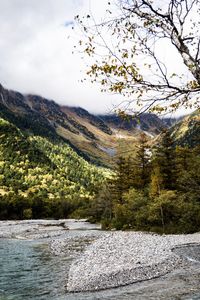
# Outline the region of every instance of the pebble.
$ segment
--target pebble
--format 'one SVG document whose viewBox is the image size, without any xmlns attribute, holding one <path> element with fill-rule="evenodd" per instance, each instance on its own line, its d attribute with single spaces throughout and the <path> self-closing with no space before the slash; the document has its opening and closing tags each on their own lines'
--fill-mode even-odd
<svg viewBox="0 0 200 300">
<path fill-rule="evenodd" d="M 67 289 L 71 292 L 79 292 L 100 290 L 129 284 L 140 281 L 147 280 L 164 275 L 177 268 L 185 263 L 186 258 L 177 253 L 173 250 L 182 245 L 194 244 L 200 244 L 200 233 L 184 235 L 159 235 L 150 233 L 136 232 L 110 232 L 94 231 L 90 229 L 96 229 L 95 225 L 91 225 L 83 220 L 29 220 L 25 221 L 0 221 L 0 238 L 37 239 L 49 238 L 48 241 L 51 252 L 55 255 L 63 255 L 74 259 L 71 265 L 69 272 L 65 277 L 68 278 Z M 76 230 L 82 230 L 76 237 Z"/>
<path fill-rule="evenodd" d="M 161 276 L 177 268 L 185 262 L 186 258 L 180 256 L 173 252 L 174 248 L 181 245 L 195 243 L 200 243 L 200 233 L 187 235 L 161 235 L 138 232 L 113 232 L 115 233 L 110 233 L 98 239 L 88 246 L 84 253 L 75 260 L 72 264 L 69 271 L 67 287 L 69 292 L 77 292 L 101 290 L 129 284 L 140 281 L 147 280 Z"/>
</svg>

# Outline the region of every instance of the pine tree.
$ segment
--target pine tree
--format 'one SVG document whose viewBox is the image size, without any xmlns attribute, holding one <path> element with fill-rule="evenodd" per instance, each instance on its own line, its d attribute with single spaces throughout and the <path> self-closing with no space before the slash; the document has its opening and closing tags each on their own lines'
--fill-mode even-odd
<svg viewBox="0 0 200 300">
<path fill-rule="evenodd" d="M 154 150 L 153 160 L 152 161 L 154 170 L 159 167 L 160 179 L 160 184 L 162 181 L 161 188 L 161 189 L 168 190 L 174 190 L 176 187 L 176 178 L 177 180 L 176 173 L 176 153 L 173 140 L 172 139 L 169 130 L 168 132 L 167 130 L 163 132 L 162 137 L 158 144 L 156 146 Z"/>
<path fill-rule="evenodd" d="M 151 182 L 149 191 L 149 195 L 152 199 L 159 196 L 161 191 L 162 183 L 162 178 L 160 172 L 160 168 L 157 164 L 157 166 L 154 166 L 154 167 L 151 174 Z"/>
<path fill-rule="evenodd" d="M 123 195 L 128 191 L 131 186 L 132 177 L 131 170 L 131 159 L 129 155 L 128 157 L 122 156 L 121 155 L 116 159 L 115 174 L 116 174 L 113 178 L 109 183 L 109 184 L 113 199 L 114 202 L 118 203 L 123 204 Z"/>
<path fill-rule="evenodd" d="M 150 159 L 151 154 L 150 152 L 150 148 L 148 144 L 148 140 L 145 134 L 143 132 L 140 136 L 138 144 L 136 147 L 136 154 L 132 164 L 132 173 L 131 171 L 132 177 L 132 181 L 131 183 L 133 188 L 143 190 L 146 188 L 150 181 L 151 166 Z"/>
</svg>

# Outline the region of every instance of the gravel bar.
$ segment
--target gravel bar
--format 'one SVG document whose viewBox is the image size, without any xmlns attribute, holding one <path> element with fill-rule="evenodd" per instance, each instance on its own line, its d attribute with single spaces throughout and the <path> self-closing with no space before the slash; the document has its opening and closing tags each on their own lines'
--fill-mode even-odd
<svg viewBox="0 0 200 300">
<path fill-rule="evenodd" d="M 65 231 L 72 230 L 87 230 L 100 229 L 100 225 L 92 224 L 88 223 L 85 219 L 78 220 L 72 219 L 62 219 L 60 220 L 34 220 L 12 221 L 0 221 L 0 239 L 2 238 L 7 239 L 5 238 L 20 239 L 30 239 L 34 240 L 39 239 L 53 238 L 61 236 L 67 232 Z"/>
<path fill-rule="evenodd" d="M 158 277 L 170 272 L 182 265 L 186 263 L 186 258 L 176 254 L 173 250 L 175 248 L 182 245 L 195 243 L 200 244 L 200 233 L 185 235 L 161 235 L 136 232 L 114 232 L 103 236 L 92 243 L 78 259 L 73 262 L 70 268 L 68 278 L 67 288 L 69 292 L 78 292 L 99 290 L 121 286 Z"/>
</svg>

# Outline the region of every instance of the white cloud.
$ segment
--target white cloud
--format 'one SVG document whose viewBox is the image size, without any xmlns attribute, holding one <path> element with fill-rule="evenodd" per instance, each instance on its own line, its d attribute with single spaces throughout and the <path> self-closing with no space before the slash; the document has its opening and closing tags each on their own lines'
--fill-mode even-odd
<svg viewBox="0 0 200 300">
<path fill-rule="evenodd" d="M 104 112 L 110 109 L 112 105 L 113 97 L 101 93 L 99 87 L 91 85 L 89 82 L 80 83 L 80 79 L 84 78 L 84 69 L 85 67 L 79 53 L 72 54 L 74 44 L 77 42 L 74 32 L 71 28 L 75 15 L 90 12 L 91 8 L 97 16 L 104 16 L 104 13 L 106 0 L 97 1 L 79 0 L 0 0 L 0 55 L 1 59 L 0 70 L 0 81 L 5 87 L 17 90 L 23 93 L 30 93 L 39 94 L 43 96 L 54 100 L 62 104 L 71 105 L 78 105 L 95 112 Z"/>
<path fill-rule="evenodd" d="M 39 94 L 50 99 L 53 99 L 61 104 L 81 106 L 93 112 L 106 112 L 113 108 L 113 104 L 119 103 L 119 96 L 113 96 L 106 94 L 101 94 L 99 86 L 90 84 L 89 81 L 82 83 L 80 81 L 84 76 L 85 65 L 79 53 L 72 54 L 73 48 L 79 38 L 71 28 L 74 21 L 74 16 L 78 14 L 93 14 L 94 18 L 98 20 L 104 20 L 107 0 L 20 0 L 0 0 L 0 81 L 5 87 L 17 90 L 23 93 L 28 93 Z M 165 60 L 169 60 L 173 55 L 171 66 L 177 63 L 177 57 L 169 51 L 161 51 L 160 56 Z"/>
</svg>

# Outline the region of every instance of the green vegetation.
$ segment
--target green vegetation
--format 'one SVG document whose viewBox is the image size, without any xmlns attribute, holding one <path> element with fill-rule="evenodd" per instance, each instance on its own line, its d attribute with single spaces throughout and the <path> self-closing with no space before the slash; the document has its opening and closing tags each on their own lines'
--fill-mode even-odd
<svg viewBox="0 0 200 300">
<path fill-rule="evenodd" d="M 67 217 L 73 213 L 76 216 L 85 216 L 90 202 L 96 193 L 99 186 L 104 180 L 106 172 L 104 169 L 93 166 L 80 157 L 74 150 L 65 143 L 61 141 L 51 141 L 46 138 L 37 136 L 29 136 L 25 134 L 19 129 L 4 119 L 0 119 L 0 219 L 46 218 L 52 217 L 57 218 Z"/>
<path fill-rule="evenodd" d="M 200 144 L 200 111 L 199 109 L 197 110 L 191 114 L 183 118 L 181 122 L 179 122 L 173 126 L 170 130 L 172 133 L 173 139 L 177 140 L 176 141 L 176 144 L 185 147 L 185 146 L 194 147 Z"/>
<path fill-rule="evenodd" d="M 114 172 L 91 165 L 78 155 L 71 147 L 61 140 L 54 140 L 39 136 L 28 135 L 14 125 L 4 119 L 0 119 L 0 219 L 58 218 L 77 217 L 85 217 L 94 222 L 101 222 L 104 228 L 128 229 L 150 231 L 162 233 L 190 233 L 200 230 L 200 145 L 193 148 L 176 146 L 169 131 L 165 131 L 155 145 L 151 146 L 145 134 L 141 135 L 137 144 L 133 146 L 122 140 L 119 146 Z"/>
<path fill-rule="evenodd" d="M 116 171 L 112 179 L 108 179 L 106 184 L 99 192 L 96 198 L 92 201 L 91 212 L 94 221 L 101 221 L 105 228 L 128 229 L 151 231 L 162 233 L 190 233 L 200 230 L 200 146 L 193 149 L 179 147 L 175 147 L 169 132 L 164 132 L 162 138 L 150 151 L 145 135 L 142 135 L 135 153 L 130 155 L 119 155 L 116 164 Z"/>
</svg>

